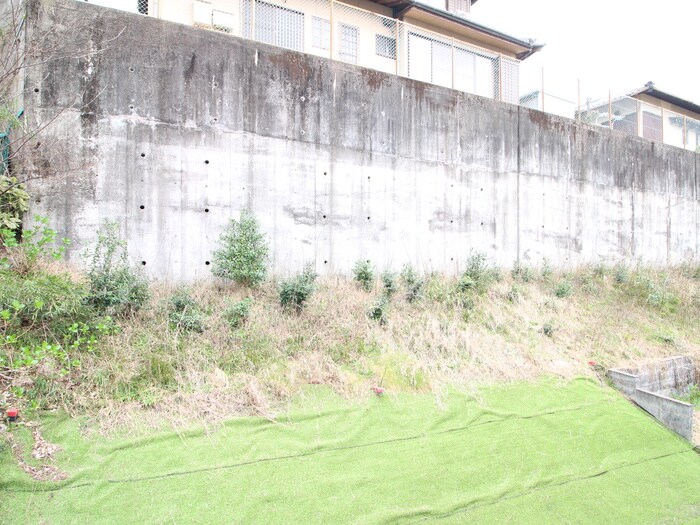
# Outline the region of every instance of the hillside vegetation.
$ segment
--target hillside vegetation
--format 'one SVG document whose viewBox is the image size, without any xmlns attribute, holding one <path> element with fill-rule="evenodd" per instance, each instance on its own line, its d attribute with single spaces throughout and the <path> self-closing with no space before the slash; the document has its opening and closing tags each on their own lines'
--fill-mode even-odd
<svg viewBox="0 0 700 525">
<path fill-rule="evenodd" d="M 517 263 L 510 269 L 496 269 L 479 253 L 472 253 L 462 276 L 422 275 L 409 267 L 379 274 L 370 262 L 358 262 L 351 278 L 327 277 L 318 280 L 311 267 L 283 282 L 267 278 L 264 268 L 254 267 L 254 280 L 218 278 L 184 287 L 147 283 L 126 263 L 126 246 L 118 239 L 115 225 L 102 227 L 97 245 L 87 257 L 85 273 L 62 264 L 52 231 L 43 223 L 19 245 L 9 243 L 0 276 L 0 324 L 3 344 L 0 353 L 1 409 L 18 405 L 28 419 L 39 409 L 62 408 L 73 414 L 88 414 L 101 432 L 123 432 L 152 427 L 214 421 L 240 414 L 256 414 L 271 417 L 307 384 L 324 384 L 345 398 L 364 398 L 379 390 L 444 394 L 448 386 L 474 391 L 482 385 L 549 376 L 600 376 L 605 368 L 677 353 L 700 357 L 700 266 L 690 264 L 666 269 L 597 265 L 566 272 L 555 269 L 545 261 L 532 265 Z M 238 260 L 246 254 L 221 252 L 220 257 Z M 253 251 L 244 252 L 255 258 L 267 254 Z"/>
</svg>

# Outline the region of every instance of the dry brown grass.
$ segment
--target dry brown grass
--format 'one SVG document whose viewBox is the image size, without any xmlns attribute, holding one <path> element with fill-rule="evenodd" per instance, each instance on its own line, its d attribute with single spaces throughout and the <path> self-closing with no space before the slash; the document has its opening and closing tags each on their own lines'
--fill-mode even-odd
<svg viewBox="0 0 700 525">
<path fill-rule="evenodd" d="M 430 277 L 423 300 L 413 304 L 406 301 L 401 290 L 391 301 L 385 327 L 367 317 L 367 311 L 381 292 L 379 282 L 372 293 L 363 292 L 354 282 L 339 278 L 324 278 L 301 314 L 285 312 L 280 306 L 274 283 L 252 291 L 229 285 L 199 283 L 189 291 L 205 313 L 205 330 L 202 334 L 182 332 L 168 322 L 168 301 L 177 288 L 161 284 L 153 285 L 149 306 L 130 319 L 121 322 L 121 332 L 101 340 L 98 352 L 82 356 L 81 372 L 75 374 L 60 401 L 73 413 L 91 413 L 103 431 L 190 424 L 195 420 L 209 425 L 235 415 L 260 415 L 271 417 L 307 384 L 325 384 L 343 397 L 357 399 L 372 395 L 371 387 L 381 384 L 389 390 L 443 392 L 446 387 L 470 389 L 483 384 L 534 379 L 549 374 L 567 379 L 580 375 L 594 376 L 589 360 L 607 368 L 681 353 L 700 359 L 700 280 L 687 268 L 677 268 L 666 273 L 642 269 L 631 270 L 629 282 L 616 283 L 614 270 L 584 268 L 572 274 L 540 277 L 531 282 L 514 281 L 508 272 L 483 295 L 474 297 L 474 308 L 468 311 L 455 302 L 455 281 L 439 277 Z M 232 330 L 221 315 L 228 301 L 238 301 L 250 294 L 254 298 L 249 320 L 242 329 Z M 557 299 L 552 289 L 563 278 L 574 284 L 572 296 Z M 667 295 L 660 305 L 650 303 L 648 291 L 662 289 Z"/>
</svg>

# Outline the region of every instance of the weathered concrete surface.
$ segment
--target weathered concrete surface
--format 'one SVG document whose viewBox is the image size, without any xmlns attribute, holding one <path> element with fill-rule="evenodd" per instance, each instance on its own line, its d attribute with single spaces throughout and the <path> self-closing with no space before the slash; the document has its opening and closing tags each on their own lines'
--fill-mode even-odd
<svg viewBox="0 0 700 525">
<path fill-rule="evenodd" d="M 693 440 L 693 429 L 694 409 L 692 405 L 662 395 L 657 393 L 642 389 L 637 389 L 635 393 L 634 400 L 640 407 L 660 421 L 667 427 L 682 436 L 691 441 Z"/>
<path fill-rule="evenodd" d="M 611 369 L 606 373 L 616 388 L 629 397 L 633 396 L 637 388 L 637 376 L 633 374 L 619 370 Z"/>
<path fill-rule="evenodd" d="M 612 369 L 608 371 L 608 375 L 617 387 L 628 395 L 631 395 L 636 388 L 648 390 L 665 395 L 674 395 L 685 391 L 689 385 L 697 383 L 697 376 L 695 364 L 690 356 L 676 356 L 645 364 L 636 368 L 618 369 Z"/>
<path fill-rule="evenodd" d="M 629 259 L 661 265 L 699 256 L 698 155 L 534 111 L 414 81 L 206 31 L 72 1 L 56 0 L 33 20 L 34 26 L 51 23 L 57 39 L 87 39 L 88 47 L 100 53 L 51 62 L 33 71 L 26 83 L 30 93 L 40 90 L 28 104 L 28 119 L 45 120 L 66 108 L 48 132 L 61 143 L 59 156 L 80 158 L 82 169 L 31 184 L 32 212 L 44 215 L 74 242 L 70 257 L 76 258 L 103 218 L 118 219 L 130 243 L 131 256 L 153 277 L 184 281 L 210 275 L 208 262 L 224 223 L 246 206 L 259 218 L 271 244 L 273 270 L 279 274 L 297 270 L 308 260 L 321 272 L 346 273 L 357 258 L 370 259 L 381 268 L 411 262 L 423 271 L 457 272 L 472 250 L 484 252 L 505 267 L 517 259 L 539 263 L 543 256 L 560 265 Z M 78 16 L 85 31 L 61 32 Z M 36 165 L 57 164 L 37 149 Z"/>
<path fill-rule="evenodd" d="M 632 369 L 610 369 L 607 374 L 615 387 L 631 399 L 638 405 L 669 428 L 689 440 L 693 441 L 693 430 L 694 410 L 693 405 L 679 401 L 668 396 L 686 392 L 689 385 L 696 383 L 696 369 L 693 360 L 687 356 L 677 356 L 651 363 Z"/>
</svg>

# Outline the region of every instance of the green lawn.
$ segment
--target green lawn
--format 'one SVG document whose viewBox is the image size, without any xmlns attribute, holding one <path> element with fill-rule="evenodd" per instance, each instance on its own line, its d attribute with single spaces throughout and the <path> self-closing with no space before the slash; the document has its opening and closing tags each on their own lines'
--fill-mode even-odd
<svg viewBox="0 0 700 525">
<path fill-rule="evenodd" d="M 429 395 L 387 395 L 357 406 L 342 402 L 315 388 L 274 422 L 259 418 L 236 418 L 215 431 L 168 432 L 137 439 L 81 439 L 76 422 L 56 417 L 45 419 L 44 437 L 65 447 L 57 462 L 70 476 L 62 483 L 34 483 L 14 465 L 6 446 L 0 453 L 0 522 L 11 524 L 191 524 L 266 524 L 485 523 L 700 524 L 700 457 L 689 445 L 611 391 L 585 379 L 562 384 L 551 381 L 483 389 L 475 397 L 453 392 L 441 404 Z"/>
</svg>

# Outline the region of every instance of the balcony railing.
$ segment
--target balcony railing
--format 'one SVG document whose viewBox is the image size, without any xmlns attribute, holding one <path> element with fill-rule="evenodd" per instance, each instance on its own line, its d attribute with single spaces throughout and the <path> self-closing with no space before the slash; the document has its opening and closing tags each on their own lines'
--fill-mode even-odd
<svg viewBox="0 0 700 525">
<path fill-rule="evenodd" d="M 390 17 L 390 9 L 376 4 L 377 10 L 386 10 L 385 14 L 363 9 L 334 0 L 198 0 L 171 2 L 164 0 L 91 0 L 91 3 L 179 22 L 188 22 L 195 26 L 381 71 L 422 81 L 502 101 L 526 106 L 694 151 L 700 152 L 700 121 L 687 116 L 628 97 L 621 97 L 597 103 L 587 102 L 583 108 L 565 99 L 537 90 L 520 99 L 519 60 Z"/>
<path fill-rule="evenodd" d="M 376 4 L 376 9 L 387 13 L 370 11 L 333 0 L 194 0 L 190 3 L 160 0 L 91 0 L 92 3 L 180 22 L 189 21 L 192 25 L 293 50 L 353 64 L 479 95 L 516 104 L 519 100 L 519 61 L 514 58 L 476 46 L 467 42 L 392 18 L 390 9 Z"/>
</svg>

